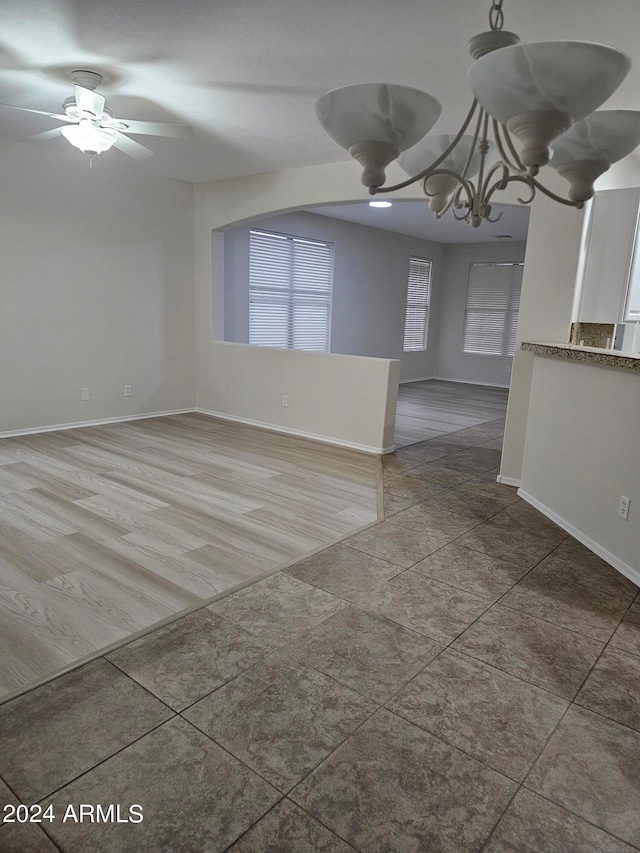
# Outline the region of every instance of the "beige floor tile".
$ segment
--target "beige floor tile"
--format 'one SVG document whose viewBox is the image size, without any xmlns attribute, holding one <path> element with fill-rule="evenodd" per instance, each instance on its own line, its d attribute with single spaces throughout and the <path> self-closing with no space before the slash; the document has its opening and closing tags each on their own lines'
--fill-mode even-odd
<svg viewBox="0 0 640 853">
<path fill-rule="evenodd" d="M 272 642 L 281 645 L 294 639 L 302 632 L 317 625 L 346 606 L 348 602 L 284 573 L 277 573 L 212 604 L 207 608 L 213 613 L 218 614 L 228 621 L 241 627 L 254 636 L 264 638 L 265 642 Z"/>
<path fill-rule="evenodd" d="M 542 539 L 538 534 L 531 533 L 522 528 L 517 530 L 512 526 L 506 526 L 496 523 L 495 518 L 491 518 L 456 540 L 457 544 L 509 561 L 528 568 L 532 568 L 553 550 L 557 542 Z"/>
<path fill-rule="evenodd" d="M 424 669 L 386 705 L 389 709 L 513 779 L 522 781 L 567 708 L 569 702 L 487 665 L 451 651 L 446 651 Z"/>
<path fill-rule="evenodd" d="M 640 733 L 586 710 L 573 706 L 561 722 L 527 778 L 526 786 L 602 829 L 635 846 L 640 846 L 640 739 Z"/>
<path fill-rule="evenodd" d="M 346 545 L 404 568 L 409 568 L 420 560 L 447 544 L 445 540 L 405 529 L 393 524 L 388 520 L 344 540 L 342 544 Z"/>
<path fill-rule="evenodd" d="M 442 645 L 384 618 L 350 607 L 330 618 L 298 639 L 289 648 L 290 653 L 340 682 L 379 703 L 384 702 L 442 650 Z"/>
<path fill-rule="evenodd" d="M 453 644 L 453 648 L 535 685 L 565 698 L 573 699 L 603 649 L 603 643 L 509 609 L 496 604 L 461 635 Z"/>
<path fill-rule="evenodd" d="M 381 709 L 291 793 L 291 798 L 357 849 L 374 853 L 392 851 L 447 851 L 459 853 L 479 850 L 516 789 L 516 784 L 413 725 Z"/>
<path fill-rule="evenodd" d="M 344 842 L 297 806 L 287 799 L 283 799 L 263 818 L 248 831 L 244 836 L 229 849 L 229 853 L 283 853 L 353 853 L 353 848 Z"/>
<path fill-rule="evenodd" d="M 285 572 L 305 582 L 348 600 L 355 600 L 364 592 L 376 587 L 402 571 L 402 567 L 341 544 L 339 544 L 297 563 Z"/>
<path fill-rule="evenodd" d="M 637 655 L 640 655 L 640 600 L 636 600 L 624 617 L 610 641 L 611 645 Z"/>
<path fill-rule="evenodd" d="M 37 823 L 30 823 L 24 824 L 16 823 L 0 826 L 0 849 L 5 853 L 58 853 L 59 848 L 54 845 Z"/>
<path fill-rule="evenodd" d="M 61 790 L 50 800 L 56 812 L 63 814 L 67 803 L 120 803 L 122 813 L 128 817 L 131 804 L 142 805 L 143 820 L 139 823 L 75 823 L 56 821 L 47 829 L 66 853 L 86 853 L 90 850 L 129 853 L 133 851 L 222 851 L 242 834 L 277 802 L 280 796 L 277 791 L 184 720 L 176 717 Z"/>
<path fill-rule="evenodd" d="M 513 563 L 451 543 L 413 566 L 412 571 L 425 575 L 484 597 L 497 599 L 510 589 L 529 570 Z"/>
<path fill-rule="evenodd" d="M 640 658 L 608 646 L 603 652 L 575 700 L 576 703 L 625 725 L 640 731 Z"/>
<path fill-rule="evenodd" d="M 406 627 L 444 643 L 450 643 L 492 604 L 491 599 L 483 598 L 408 570 L 382 586 L 362 596 L 358 603 L 359 607 L 385 617 Z"/>
<path fill-rule="evenodd" d="M 0 706 L 0 774 L 24 802 L 39 800 L 113 754 L 172 716 L 169 709 L 104 659 L 99 659 Z"/>
<path fill-rule="evenodd" d="M 572 583 L 553 577 L 540 576 L 534 570 L 508 592 L 501 601 L 504 606 L 520 611 L 530 616 L 544 620 L 604 642 L 609 640 L 619 623 L 628 606 L 628 600 L 607 594 L 589 587 Z"/>
<path fill-rule="evenodd" d="M 551 802 L 522 787 L 516 795 L 498 825 L 485 849 L 485 853 L 557 853 L 633 853 L 633 848 Z"/>
<path fill-rule="evenodd" d="M 450 542 L 474 527 L 478 522 L 468 517 L 437 508 L 425 502 L 421 502 L 394 515 L 388 522 L 422 534 L 435 537 L 446 542 Z"/>
<path fill-rule="evenodd" d="M 375 710 L 376 706 L 357 693 L 286 654 L 278 653 L 255 666 L 184 712 L 186 718 L 282 792 L 286 792 L 317 765 Z"/>
<path fill-rule="evenodd" d="M 537 575 L 551 576 L 596 589 L 607 594 L 620 596 L 632 600 L 638 592 L 638 587 L 598 556 L 584 548 L 577 548 L 565 542 L 557 547 L 535 570 Z"/>
<path fill-rule="evenodd" d="M 169 706 L 179 711 L 187 707 L 254 664 L 277 647 L 262 638 L 257 638 L 242 627 L 207 609 L 202 609 L 118 649 L 107 656 L 109 660 Z"/>
</svg>

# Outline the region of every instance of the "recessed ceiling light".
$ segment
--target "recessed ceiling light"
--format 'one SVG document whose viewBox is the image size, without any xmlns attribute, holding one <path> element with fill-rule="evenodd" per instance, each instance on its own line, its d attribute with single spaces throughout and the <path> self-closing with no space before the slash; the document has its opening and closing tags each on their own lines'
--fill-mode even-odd
<svg viewBox="0 0 640 853">
<path fill-rule="evenodd" d="M 392 202 L 388 201 L 370 201 L 369 206 L 376 208 L 387 208 L 392 206 Z"/>
</svg>

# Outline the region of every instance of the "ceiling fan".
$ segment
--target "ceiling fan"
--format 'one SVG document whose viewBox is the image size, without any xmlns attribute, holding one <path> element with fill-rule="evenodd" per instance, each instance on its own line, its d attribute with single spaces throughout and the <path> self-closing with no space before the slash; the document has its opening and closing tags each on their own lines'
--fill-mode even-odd
<svg viewBox="0 0 640 853">
<path fill-rule="evenodd" d="M 105 97 L 96 90 L 104 77 L 95 71 L 77 70 L 71 73 L 75 86 L 75 94 L 64 101 L 62 107 L 64 113 L 58 114 L 4 104 L 0 106 L 45 116 L 69 123 L 61 127 L 26 137 L 30 141 L 45 141 L 61 135 L 70 143 L 91 157 L 114 147 L 131 157 L 138 160 L 153 156 L 153 152 L 125 134 L 161 136 L 186 139 L 195 137 L 191 126 L 170 123 L 117 119 L 105 105 Z"/>
</svg>

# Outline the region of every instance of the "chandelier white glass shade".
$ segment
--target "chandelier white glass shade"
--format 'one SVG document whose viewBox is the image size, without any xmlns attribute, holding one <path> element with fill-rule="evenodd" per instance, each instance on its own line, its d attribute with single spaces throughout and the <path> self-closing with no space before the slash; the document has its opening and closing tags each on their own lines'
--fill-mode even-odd
<svg viewBox="0 0 640 853">
<path fill-rule="evenodd" d="M 558 135 L 599 107 L 618 87 L 630 69 L 631 61 L 627 55 L 604 45 L 571 41 L 559 41 L 530 44 L 519 44 L 499 49 L 477 59 L 468 70 L 468 80 L 473 94 L 490 116 L 504 125 L 519 138 L 523 145 L 520 155 L 523 164 L 534 169 L 546 164 L 549 158 L 548 144 Z"/>
<path fill-rule="evenodd" d="M 604 110 L 598 111 L 576 123 L 566 132 L 555 140 L 550 165 L 570 182 L 569 198 L 576 200 L 583 198 L 596 179 L 608 169 L 610 163 L 616 162 L 633 151 L 640 143 L 640 112 L 629 110 Z"/>
<path fill-rule="evenodd" d="M 441 113 L 441 105 L 435 98 L 421 91 L 405 86 L 381 84 L 363 84 L 340 87 L 323 95 L 316 104 L 316 112 L 327 133 L 340 145 L 350 151 L 353 157 L 361 162 L 365 171 L 362 180 L 369 186 L 385 182 L 384 168 L 403 151 L 418 142 L 434 125 Z M 364 140 L 365 148 L 360 146 Z"/>
<path fill-rule="evenodd" d="M 316 104 L 317 117 L 330 136 L 352 154 L 363 167 L 362 181 L 371 193 L 392 192 L 420 181 L 437 217 L 452 209 L 455 216 L 477 227 L 484 220 L 491 220 L 491 203 L 494 193 L 517 181 L 528 187 L 528 197 L 518 201 L 529 205 L 538 190 L 561 203 L 581 208 L 593 194 L 593 181 L 614 162 L 629 153 L 639 144 L 640 112 L 618 111 L 593 112 L 618 88 L 632 64 L 627 54 L 605 45 L 573 41 L 521 44 L 518 35 L 503 30 L 502 0 L 493 0 L 489 16 L 491 29 L 472 38 L 468 46 L 474 61 L 467 75 L 474 97 L 469 113 L 457 134 L 426 135 L 440 115 L 440 103 L 430 95 L 410 87 L 368 83 L 341 87 L 322 96 Z M 540 167 L 550 163 L 570 184 L 569 198 L 562 198 L 544 187 L 537 178 Z M 410 178 L 394 186 L 384 187 L 386 166 L 395 158 Z"/>
<path fill-rule="evenodd" d="M 92 155 L 99 154 L 111 148 L 117 140 L 117 133 L 107 128 L 102 128 L 93 123 L 91 119 L 81 119 L 79 123 L 62 127 L 59 132 L 74 146 L 83 152 Z"/>
</svg>

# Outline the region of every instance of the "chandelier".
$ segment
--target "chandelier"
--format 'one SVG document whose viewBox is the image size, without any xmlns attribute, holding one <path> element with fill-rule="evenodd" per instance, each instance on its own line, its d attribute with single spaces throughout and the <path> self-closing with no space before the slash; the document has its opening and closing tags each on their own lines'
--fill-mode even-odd
<svg viewBox="0 0 640 853">
<path fill-rule="evenodd" d="M 467 47 L 474 61 L 467 74 L 474 100 L 458 134 L 427 135 L 442 111 L 439 101 L 427 93 L 407 86 L 369 83 L 344 86 L 325 93 L 316 103 L 316 112 L 325 131 L 363 166 L 362 181 L 371 194 L 394 192 L 419 181 L 437 218 L 451 208 L 455 217 L 475 227 L 501 217 L 491 215 L 494 194 L 517 182 L 528 188 L 520 204 L 531 204 L 538 190 L 559 203 L 580 208 L 593 196 L 595 179 L 640 144 L 640 112 L 629 110 L 596 110 L 618 88 L 632 65 L 627 54 L 605 45 L 575 41 L 564 41 L 521 44 L 517 34 L 503 30 L 503 0 L 493 0 L 489 14 L 490 30 L 474 36 Z M 538 180 L 539 169 L 548 164 L 569 182 L 568 199 L 555 194 Z M 395 158 L 410 179 L 385 188 L 385 169 Z"/>
</svg>

